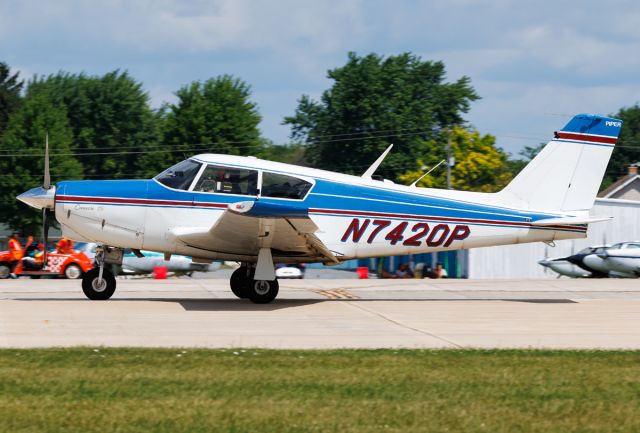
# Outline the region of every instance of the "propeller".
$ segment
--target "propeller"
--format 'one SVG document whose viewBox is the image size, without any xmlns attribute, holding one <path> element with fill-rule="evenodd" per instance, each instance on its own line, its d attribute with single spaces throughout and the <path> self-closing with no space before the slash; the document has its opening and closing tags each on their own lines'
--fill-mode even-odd
<svg viewBox="0 0 640 433">
<path fill-rule="evenodd" d="M 43 252 L 43 270 L 47 268 L 47 246 L 48 242 L 49 222 L 49 218 L 51 210 L 47 207 L 43 207 L 42 212 L 42 227 L 43 243 L 44 247 Z M 48 133 L 46 134 L 45 143 L 44 170 L 43 189 L 47 190 L 51 189 L 49 162 Z"/>
</svg>

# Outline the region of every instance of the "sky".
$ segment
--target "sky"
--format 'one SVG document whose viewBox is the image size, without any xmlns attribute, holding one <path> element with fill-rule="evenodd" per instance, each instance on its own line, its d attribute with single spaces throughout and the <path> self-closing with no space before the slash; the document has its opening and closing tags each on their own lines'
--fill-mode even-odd
<svg viewBox="0 0 640 433">
<path fill-rule="evenodd" d="M 305 93 L 316 99 L 333 83 L 325 77 L 327 70 L 345 65 L 349 50 L 364 55 L 373 52 L 386 56 L 410 51 L 425 60 L 444 61 L 449 82 L 466 75 L 482 99 L 473 103 L 465 119 L 480 132 L 497 136 L 497 145 L 516 156 L 525 145 L 534 146 L 548 139 L 576 113 L 615 114 L 620 108 L 640 103 L 640 3 L 634 0 L 583 1 L 437 0 L 367 0 L 116 0 L 106 1 L 56 0 L 0 0 L 0 58 L 25 78 L 64 71 L 75 73 L 102 74 L 115 69 L 126 70 L 145 86 L 154 107 L 175 100 L 174 92 L 187 83 L 229 73 L 249 83 L 263 120 L 260 125 L 263 135 L 279 144 L 288 141 L 290 128 L 281 124 L 284 117 L 294 113 L 299 97 Z"/>
</svg>

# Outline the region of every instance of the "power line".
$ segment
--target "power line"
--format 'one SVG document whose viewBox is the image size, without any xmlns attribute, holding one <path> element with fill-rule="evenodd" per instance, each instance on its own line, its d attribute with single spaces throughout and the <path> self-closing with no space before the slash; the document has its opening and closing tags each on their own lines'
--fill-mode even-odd
<svg viewBox="0 0 640 433">
<path fill-rule="evenodd" d="M 134 155 L 148 153 L 174 153 L 197 152 L 213 152 L 216 150 L 210 148 L 223 144 L 229 144 L 233 142 L 217 142 L 213 143 L 203 143 L 193 144 L 192 147 L 185 149 L 172 149 L 155 146 L 144 150 L 130 151 L 122 151 L 76 152 L 62 152 L 58 153 L 54 152 L 50 153 L 51 156 L 66 156 L 85 157 L 98 156 L 121 155 Z M 388 138 L 420 135 L 428 132 L 424 130 L 410 133 L 382 135 L 356 138 L 360 140 L 374 140 L 382 138 Z M 344 138 L 340 139 L 316 141 L 312 141 L 305 143 L 287 143 L 287 145 L 299 144 L 303 146 L 314 144 L 330 144 L 334 143 L 338 144 L 354 140 L 355 138 Z M 533 141 L 541 143 L 545 143 L 545 139 L 526 136 L 508 135 L 496 134 L 495 137 L 502 138 L 510 138 Z M 13 157 L 17 158 L 28 157 L 43 157 L 44 153 L 15 153 L 11 154 L 0 154 L 0 157 Z M 622 140 L 622 143 L 629 143 L 627 144 L 618 144 L 613 148 L 638 148 L 630 144 L 640 145 L 640 141 L 630 140 Z M 235 149 L 241 149 L 256 148 L 255 144 L 246 146 L 234 146 Z M 119 149 L 139 148 L 140 146 L 133 147 L 124 147 Z M 95 149 L 110 149 L 106 147 Z M 10 150 L 6 150 L 3 152 L 10 152 Z M 236 142 L 239 143 L 248 143 L 246 142 Z"/>
<path fill-rule="evenodd" d="M 201 148 L 207 146 L 214 147 L 221 144 L 226 144 L 229 142 L 217 142 L 215 143 L 201 143 L 192 145 L 197 147 L 186 149 L 166 149 L 162 148 L 156 149 L 152 148 L 138 151 L 116 151 L 94 152 L 74 152 L 50 153 L 50 155 L 63 156 L 94 156 L 117 155 L 124 155 L 148 153 L 175 153 L 195 151 L 207 151 Z M 372 137 L 367 137 L 357 138 L 360 140 L 370 140 L 384 138 L 388 138 L 404 136 L 412 136 L 424 134 L 430 131 L 419 131 L 419 132 L 396 134 L 379 135 Z M 333 143 L 340 143 L 355 140 L 355 138 L 344 138 L 340 139 L 317 141 L 313 141 L 306 143 L 299 143 L 300 145 Z M 44 153 L 30 154 L 4 154 L 0 156 L 7 157 L 42 157 Z M 235 149 L 252 148 L 257 146 L 253 145 L 251 146 L 234 146 Z"/>
</svg>

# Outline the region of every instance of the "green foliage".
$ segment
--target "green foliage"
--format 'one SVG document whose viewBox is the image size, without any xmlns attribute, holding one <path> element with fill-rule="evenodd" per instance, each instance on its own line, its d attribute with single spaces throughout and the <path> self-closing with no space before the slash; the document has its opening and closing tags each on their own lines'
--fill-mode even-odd
<svg viewBox="0 0 640 433">
<path fill-rule="evenodd" d="M 199 152 L 209 152 L 239 155 L 255 155 L 260 149 L 261 140 L 258 125 L 261 120 L 256 104 L 250 101 L 251 90 L 249 85 L 237 78 L 228 75 L 224 75 L 201 82 L 193 82 L 177 91 L 178 102 L 165 107 L 163 117 L 164 123 L 164 145 L 175 151 L 171 155 L 172 161 L 167 161 L 166 166 Z"/>
<path fill-rule="evenodd" d="M 445 68 L 442 62 L 423 61 L 417 56 L 408 53 L 384 58 L 375 54 L 360 57 L 350 52 L 346 66 L 328 71 L 328 77 L 334 81 L 332 87 L 324 92 L 319 102 L 311 100 L 307 95 L 301 98 L 295 114 L 283 122 L 292 126 L 292 138 L 307 143 L 307 158 L 312 165 L 341 172 L 359 174 L 365 170 L 389 144 L 393 143 L 395 147 L 377 173 L 394 180 L 408 168 L 414 167 L 418 159 L 439 152 L 442 143 L 438 143 L 439 131 L 445 127 L 463 124 L 462 114 L 467 112 L 471 101 L 478 99 L 468 77 L 464 77 L 453 83 L 445 83 Z"/>
<path fill-rule="evenodd" d="M 640 106 L 636 104 L 632 107 L 622 108 L 614 117 L 618 118 L 624 121 L 618 142 L 613 151 L 612 156 L 607 168 L 603 182 L 603 187 L 605 187 L 627 174 L 627 167 L 640 161 Z"/>
<path fill-rule="evenodd" d="M 455 164 L 451 172 L 451 184 L 453 189 L 470 191 L 487 192 L 494 192 L 503 188 L 512 178 L 512 174 L 509 169 L 507 155 L 504 151 L 495 147 L 495 137 L 487 134 L 483 136 L 477 131 L 470 131 L 461 127 L 454 127 L 451 134 L 451 143 L 452 153 L 455 159 Z M 440 188 L 446 188 L 446 165 L 442 165 L 420 181 L 417 186 Z M 404 183 L 411 183 L 423 174 L 424 170 L 411 170 L 400 176 L 400 180 Z M 433 167 L 438 161 L 433 158 L 426 160 L 418 160 L 419 165 Z"/>
<path fill-rule="evenodd" d="M 86 176 L 107 175 L 113 178 L 129 178 L 154 174 L 164 167 L 161 160 L 159 164 L 149 151 L 158 150 L 159 140 L 158 120 L 148 105 L 148 95 L 143 91 L 141 83 L 137 82 L 125 72 L 113 71 L 101 77 L 64 73 L 37 78 L 30 82 L 27 89 L 27 96 L 44 94 L 57 105 L 65 107 L 68 119 L 73 135 L 73 149 L 78 153 L 101 153 L 97 155 L 79 156 L 84 166 Z M 109 153 L 120 151 L 130 153 L 126 155 Z"/>
<path fill-rule="evenodd" d="M 275 144 L 271 141 L 266 139 L 262 139 L 260 149 L 255 156 L 267 160 L 299 165 L 306 165 L 305 154 L 305 146 L 299 143 L 294 143 L 282 145 Z"/>
<path fill-rule="evenodd" d="M 20 101 L 20 93 L 23 86 L 23 80 L 18 80 L 19 73 L 12 74 L 8 65 L 4 62 L 0 62 L 0 137 L 6 128 L 10 115 L 18 108 Z"/>
<path fill-rule="evenodd" d="M 525 146 L 518 154 L 523 158 L 515 159 L 507 159 L 507 168 L 513 178 L 536 156 L 542 149 L 547 143 L 541 143 L 536 146 Z"/>
<path fill-rule="evenodd" d="M 23 102 L 18 110 L 11 117 L 1 143 L 2 151 L 0 155 L 0 219 L 14 229 L 19 230 L 26 234 L 35 234 L 40 237 L 41 213 L 17 201 L 15 197 L 29 189 L 43 184 L 44 146 L 46 134 L 49 133 L 51 172 L 52 180 L 63 178 L 70 179 L 82 177 L 82 165 L 70 155 L 73 137 L 64 106 L 54 103 L 44 94 L 30 94 Z M 42 156 L 32 157 L 36 154 Z"/>
</svg>

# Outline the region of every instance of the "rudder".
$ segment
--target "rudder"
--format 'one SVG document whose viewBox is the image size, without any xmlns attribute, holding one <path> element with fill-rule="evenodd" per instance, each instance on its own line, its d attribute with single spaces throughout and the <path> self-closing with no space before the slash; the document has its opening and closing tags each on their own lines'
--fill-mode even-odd
<svg viewBox="0 0 640 433">
<path fill-rule="evenodd" d="M 621 120 L 596 115 L 580 114 L 572 118 L 563 129 L 555 133 L 555 137 L 538 154 L 499 194 L 501 201 L 519 207 L 535 210 L 568 212 L 588 210 L 592 207 L 613 149 L 619 135 L 622 124 Z"/>
</svg>

